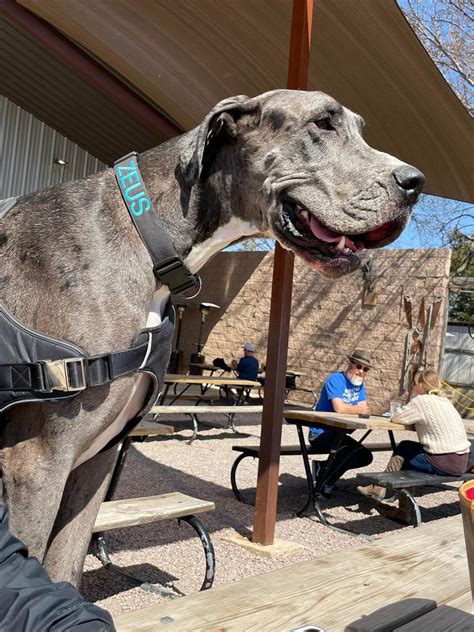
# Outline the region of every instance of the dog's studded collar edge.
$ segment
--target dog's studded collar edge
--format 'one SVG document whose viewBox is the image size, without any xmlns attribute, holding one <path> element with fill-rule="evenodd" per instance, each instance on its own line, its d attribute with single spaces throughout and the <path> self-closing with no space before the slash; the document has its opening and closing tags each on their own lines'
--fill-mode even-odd
<svg viewBox="0 0 474 632">
<path fill-rule="evenodd" d="M 124 202 L 134 225 L 152 260 L 154 273 L 161 283 L 166 284 L 172 294 L 180 294 L 191 288 L 196 288 L 198 294 L 202 285 L 199 275 L 192 274 L 176 251 L 168 236 L 160 217 L 149 196 L 139 169 L 137 152 L 132 152 L 114 162 L 114 174 Z"/>
</svg>

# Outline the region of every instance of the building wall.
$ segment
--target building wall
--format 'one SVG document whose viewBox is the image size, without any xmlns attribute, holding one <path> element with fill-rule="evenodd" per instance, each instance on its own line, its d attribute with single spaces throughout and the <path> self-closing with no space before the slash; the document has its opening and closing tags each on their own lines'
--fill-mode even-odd
<svg viewBox="0 0 474 632">
<path fill-rule="evenodd" d="M 4 97 L 0 95 L 0 199 L 21 195 L 42 189 L 58 183 L 82 178 L 104 169 L 106 165 L 44 123 Z M 64 159 L 68 163 L 62 166 L 55 163 L 55 159 Z"/>
<path fill-rule="evenodd" d="M 420 302 L 423 297 L 427 308 L 438 294 L 443 299 L 437 322 L 429 335 L 427 361 L 429 365 L 439 368 L 446 325 L 448 279 L 450 262 L 450 251 L 445 249 L 423 249 L 419 250 L 385 250 L 372 254 L 376 280 L 377 302 L 374 306 L 362 304 L 363 280 L 360 272 L 336 281 L 327 281 L 297 260 L 295 266 L 288 358 L 288 367 L 306 373 L 298 381 L 299 386 L 319 390 L 327 373 L 345 368 L 347 354 L 356 346 L 371 350 L 375 367 L 369 374 L 367 386 L 373 412 L 384 412 L 390 399 L 402 398 L 400 388 L 405 342 L 408 333 L 412 342 L 403 307 L 403 294 L 411 294 L 413 306 L 413 324 L 416 324 Z M 181 340 L 185 363 L 196 349 L 192 344 L 198 341 L 199 323 L 198 302 L 214 302 L 222 308 L 211 311 L 203 327 L 203 338 L 206 361 L 223 356 L 227 361 L 240 358 L 242 344 L 249 340 L 256 344 L 259 361 L 265 361 L 270 303 L 273 253 L 225 252 L 220 254 L 202 271 L 203 292 L 184 312 Z M 309 401 L 312 396 L 295 393 L 291 397 Z"/>
</svg>

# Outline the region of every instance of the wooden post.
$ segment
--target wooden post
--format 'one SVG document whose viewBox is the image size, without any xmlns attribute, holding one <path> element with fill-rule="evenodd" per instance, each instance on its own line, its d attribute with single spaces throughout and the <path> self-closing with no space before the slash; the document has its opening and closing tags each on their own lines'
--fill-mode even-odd
<svg viewBox="0 0 474 632">
<path fill-rule="evenodd" d="M 462 516 L 465 541 L 471 588 L 472 602 L 474 605 L 474 481 L 467 481 L 460 486 L 459 490 L 459 494 Z M 474 608 L 472 610 L 474 614 Z"/>
<path fill-rule="evenodd" d="M 256 501 L 252 541 L 264 545 L 271 545 L 274 541 L 278 488 L 279 463 L 283 414 L 285 379 L 286 373 L 293 272 L 293 255 L 277 244 L 275 251 L 273 274 L 265 386 Z M 311 40 L 313 0 L 293 0 L 293 10 L 287 88 L 294 89 L 306 89 Z"/>
</svg>

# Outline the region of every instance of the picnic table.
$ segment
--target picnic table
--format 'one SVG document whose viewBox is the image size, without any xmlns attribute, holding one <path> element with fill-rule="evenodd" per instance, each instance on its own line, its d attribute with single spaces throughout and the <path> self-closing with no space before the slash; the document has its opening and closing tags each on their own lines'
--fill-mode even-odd
<svg viewBox="0 0 474 632">
<path fill-rule="evenodd" d="M 337 452 L 341 446 L 346 434 L 356 430 L 366 430 L 358 442 L 361 446 L 370 433 L 374 430 L 384 430 L 388 432 L 393 451 L 396 445 L 393 433 L 399 431 L 415 431 L 415 427 L 392 422 L 389 417 L 374 415 L 355 415 L 299 409 L 299 410 L 284 410 L 284 416 L 288 424 L 296 425 L 308 486 L 308 499 L 305 505 L 297 514 L 301 517 L 312 506 L 322 524 L 332 528 L 346 533 L 351 531 L 331 525 L 322 511 L 319 503 L 321 490 L 333 467 Z M 304 435 L 303 428 L 313 426 L 329 428 L 337 432 L 328 458 L 318 474 L 317 479 L 313 481 L 309 459 L 309 454 Z M 474 424 L 466 421 L 466 431 L 470 433 L 474 432 Z M 404 489 L 404 493 L 412 502 L 413 506 L 418 507 L 408 491 Z M 417 513 L 417 525 L 422 521 Z M 444 480 L 449 481 L 448 476 Z"/>
<path fill-rule="evenodd" d="M 234 423 L 234 417 L 236 413 L 253 414 L 262 412 L 262 406 L 242 406 L 246 388 L 259 387 L 259 382 L 232 377 L 171 374 L 166 374 L 165 379 L 165 384 L 164 388 L 151 412 L 156 416 L 171 414 L 184 414 L 191 418 L 193 425 L 193 434 L 188 443 L 192 443 L 197 436 L 198 430 L 198 423 L 204 423 L 198 419 L 197 414 L 224 414 L 227 418 L 227 427 L 237 433 Z M 213 385 L 224 389 L 227 402 L 226 406 L 217 405 L 207 406 L 201 404 L 206 398 L 206 393 Z M 194 405 L 182 406 L 174 403 L 181 398 L 194 399 Z M 186 394 L 192 385 L 198 385 L 201 393 L 193 395 Z M 165 401 L 172 386 L 173 392 L 171 400 L 166 406 Z M 234 387 L 237 391 L 237 398 L 231 398 L 231 391 Z M 178 385 L 182 386 L 181 390 L 177 390 Z"/>
<path fill-rule="evenodd" d="M 165 377 L 165 387 L 160 397 L 158 398 L 157 405 L 161 405 L 168 394 L 170 387 L 173 385 L 175 396 L 169 406 L 185 394 L 193 385 L 199 385 L 202 396 L 213 386 L 223 387 L 229 402 L 229 395 L 232 388 L 238 389 L 238 398 L 234 405 L 239 405 L 244 393 L 244 388 L 260 387 L 259 382 L 226 376 L 211 376 L 175 374 L 167 374 Z M 177 390 L 178 385 L 184 386 L 178 393 Z"/>
<path fill-rule="evenodd" d="M 160 631 L 183 632 L 226 630 L 234 632 L 285 632 L 301 626 L 319 626 L 328 632 L 367 632 L 375 630 L 398 630 L 405 632 L 429 630 L 473 630 L 473 618 L 470 614 L 471 597 L 461 517 L 453 516 L 422 526 L 408 537 L 401 533 L 302 562 L 179 599 L 165 601 L 113 617 L 118 632 Z"/>
<path fill-rule="evenodd" d="M 200 363 L 190 362 L 189 364 L 189 368 L 192 369 L 198 369 L 201 371 L 209 371 L 211 375 L 217 370 L 220 370 L 222 374 L 225 371 L 221 368 L 209 363 Z"/>
</svg>

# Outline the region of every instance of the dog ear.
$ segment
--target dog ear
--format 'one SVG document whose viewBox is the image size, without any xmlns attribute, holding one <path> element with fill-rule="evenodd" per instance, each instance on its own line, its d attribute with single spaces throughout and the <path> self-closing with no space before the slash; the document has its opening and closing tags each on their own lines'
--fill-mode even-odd
<svg viewBox="0 0 474 632">
<path fill-rule="evenodd" d="M 255 101 L 247 96 L 242 95 L 228 98 L 218 103 L 205 118 L 197 130 L 194 143 L 188 150 L 182 153 L 180 157 L 181 170 L 188 185 L 193 186 L 200 178 L 205 161 L 215 150 L 218 144 L 216 141 L 225 133 L 230 137 L 234 138 L 239 134 L 238 121 L 243 114 L 252 112 L 257 110 L 257 105 Z"/>
</svg>

